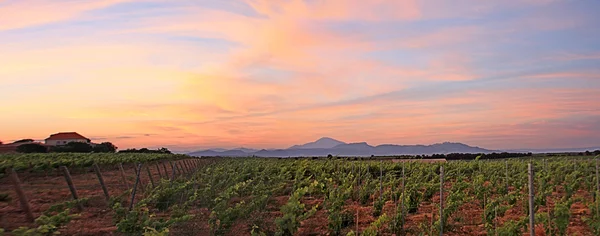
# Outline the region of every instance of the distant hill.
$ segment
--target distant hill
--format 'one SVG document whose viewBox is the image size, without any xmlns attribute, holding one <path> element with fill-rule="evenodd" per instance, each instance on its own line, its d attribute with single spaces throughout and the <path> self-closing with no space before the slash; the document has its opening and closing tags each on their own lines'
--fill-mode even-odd
<svg viewBox="0 0 600 236">
<path fill-rule="evenodd" d="M 323 137 L 314 142 L 307 143 L 302 145 L 295 145 L 287 149 L 311 149 L 328 148 L 332 148 L 345 143 L 331 138 L 325 137 Z"/>
<path fill-rule="evenodd" d="M 309 156 L 326 156 L 329 154 L 343 156 L 369 156 L 373 155 L 380 156 L 403 155 L 426 155 L 456 153 L 490 153 L 495 151 L 476 147 L 460 143 L 447 142 L 429 145 L 403 145 L 387 144 L 376 146 L 371 146 L 365 142 L 357 143 L 346 143 L 330 138 L 321 138 L 319 140 L 301 145 L 295 145 L 287 149 L 281 149 L 269 150 L 237 149 L 217 151 L 215 149 L 211 150 L 206 150 L 189 153 L 189 155 L 196 156 L 217 156 L 240 157 L 250 156 L 271 157 L 286 157 Z"/>
</svg>

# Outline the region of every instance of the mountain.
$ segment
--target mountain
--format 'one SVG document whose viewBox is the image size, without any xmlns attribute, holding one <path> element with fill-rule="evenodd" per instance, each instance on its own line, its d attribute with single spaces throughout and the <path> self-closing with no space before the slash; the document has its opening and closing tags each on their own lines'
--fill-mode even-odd
<svg viewBox="0 0 600 236">
<path fill-rule="evenodd" d="M 314 142 L 307 143 L 302 145 L 295 145 L 287 149 L 311 149 L 328 148 L 332 148 L 334 147 L 346 143 L 331 138 L 325 137 L 323 137 Z"/>
<path fill-rule="evenodd" d="M 287 149 L 264 149 L 260 150 L 246 149 L 235 149 L 222 151 L 208 150 L 193 152 L 188 154 L 194 156 L 217 156 L 240 157 L 254 156 L 267 157 L 286 157 L 309 156 L 325 156 L 329 155 L 348 156 L 369 156 L 373 155 L 380 156 L 403 155 L 426 155 L 456 153 L 490 153 L 495 151 L 458 143 L 447 142 L 428 145 L 405 145 L 385 144 L 377 146 L 371 146 L 365 142 L 355 143 L 346 143 L 330 138 L 322 138 L 317 141 L 300 145 L 295 145 Z"/>
</svg>

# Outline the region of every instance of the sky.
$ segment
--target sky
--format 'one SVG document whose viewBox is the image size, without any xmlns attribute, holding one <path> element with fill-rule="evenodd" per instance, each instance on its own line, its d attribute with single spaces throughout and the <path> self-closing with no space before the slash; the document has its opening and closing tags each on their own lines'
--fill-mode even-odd
<svg viewBox="0 0 600 236">
<path fill-rule="evenodd" d="M 6 142 L 26 138 L 43 140 L 53 133 L 75 131 L 97 142 L 113 141 L 120 149 L 135 147 L 167 147 L 177 150 L 223 147 L 282 148 L 327 136 L 348 142 L 367 142 L 371 144 L 430 144 L 448 141 L 495 149 L 589 147 L 600 146 L 600 13 L 600 1 L 592 0 L 189 0 L 0 0 L 0 140 Z"/>
</svg>

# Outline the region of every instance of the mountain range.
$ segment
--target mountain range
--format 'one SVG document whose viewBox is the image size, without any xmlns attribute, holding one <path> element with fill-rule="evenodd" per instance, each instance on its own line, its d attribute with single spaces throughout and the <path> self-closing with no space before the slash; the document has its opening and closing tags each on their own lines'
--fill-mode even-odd
<svg viewBox="0 0 600 236">
<path fill-rule="evenodd" d="M 266 157 L 288 157 L 311 156 L 325 156 L 329 155 L 350 156 L 369 156 L 373 155 L 380 156 L 403 155 L 425 155 L 455 153 L 490 153 L 495 151 L 458 143 L 447 142 L 428 145 L 404 145 L 386 144 L 375 146 L 371 146 L 365 142 L 353 143 L 347 143 L 327 137 L 323 137 L 315 141 L 300 145 L 295 145 L 286 149 L 263 149 L 259 150 L 246 148 L 224 149 L 211 149 L 187 153 L 193 156 L 216 156 L 239 157 L 253 156 Z"/>
</svg>

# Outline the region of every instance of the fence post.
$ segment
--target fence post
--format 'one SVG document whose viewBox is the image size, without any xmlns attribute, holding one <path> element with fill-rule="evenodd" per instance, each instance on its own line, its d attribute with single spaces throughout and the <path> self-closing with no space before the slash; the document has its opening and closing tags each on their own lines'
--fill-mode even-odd
<svg viewBox="0 0 600 236">
<path fill-rule="evenodd" d="M 133 209 L 136 192 L 138 183 L 140 183 L 140 174 L 142 166 L 142 165 L 140 162 L 136 168 L 136 180 L 134 184 L 134 186 L 132 192 L 130 204 L 129 209 L 130 212 Z"/>
<path fill-rule="evenodd" d="M 75 187 L 72 181 L 72 179 L 69 171 L 66 166 L 60 166 L 60 168 L 62 171 L 68 186 L 74 200 L 78 200 L 79 198 Z M 83 211 L 83 208 L 80 203 L 76 205 L 79 211 Z"/>
<path fill-rule="evenodd" d="M 26 215 L 26 219 L 30 222 L 34 222 L 34 217 L 31 211 L 31 209 L 27 198 L 22 188 L 21 183 L 17 174 L 12 168 L 10 168 L 6 170 L 8 175 L 9 175 L 15 189 L 15 191 L 19 199 L 20 204 L 22 209 L 25 213 Z"/>
<path fill-rule="evenodd" d="M 530 231 L 530 235 L 535 235 L 535 225 L 534 214 L 535 216 L 534 209 L 534 172 L 533 167 L 531 163 L 528 163 L 528 176 L 529 182 L 528 180 L 529 188 L 529 215 Z"/>
<path fill-rule="evenodd" d="M 128 182 L 126 178 L 125 172 L 123 168 L 122 163 L 119 163 L 120 174 L 123 182 L 127 189 L 129 189 L 130 188 Z"/>
<path fill-rule="evenodd" d="M 99 181 L 102 189 L 104 193 L 106 199 L 108 202 L 110 198 L 109 193 L 106 187 L 104 182 L 103 177 L 100 170 L 98 165 L 95 162 L 93 165 L 94 170 Z"/>
<path fill-rule="evenodd" d="M 444 190 L 443 192 L 444 184 L 444 169 L 442 164 L 440 167 L 440 236 L 443 235 L 444 217 L 443 213 L 444 203 Z"/>
<path fill-rule="evenodd" d="M 154 187 L 155 189 L 155 184 L 150 170 L 148 166 L 146 166 L 146 170 L 150 181 L 153 189 Z"/>
</svg>

